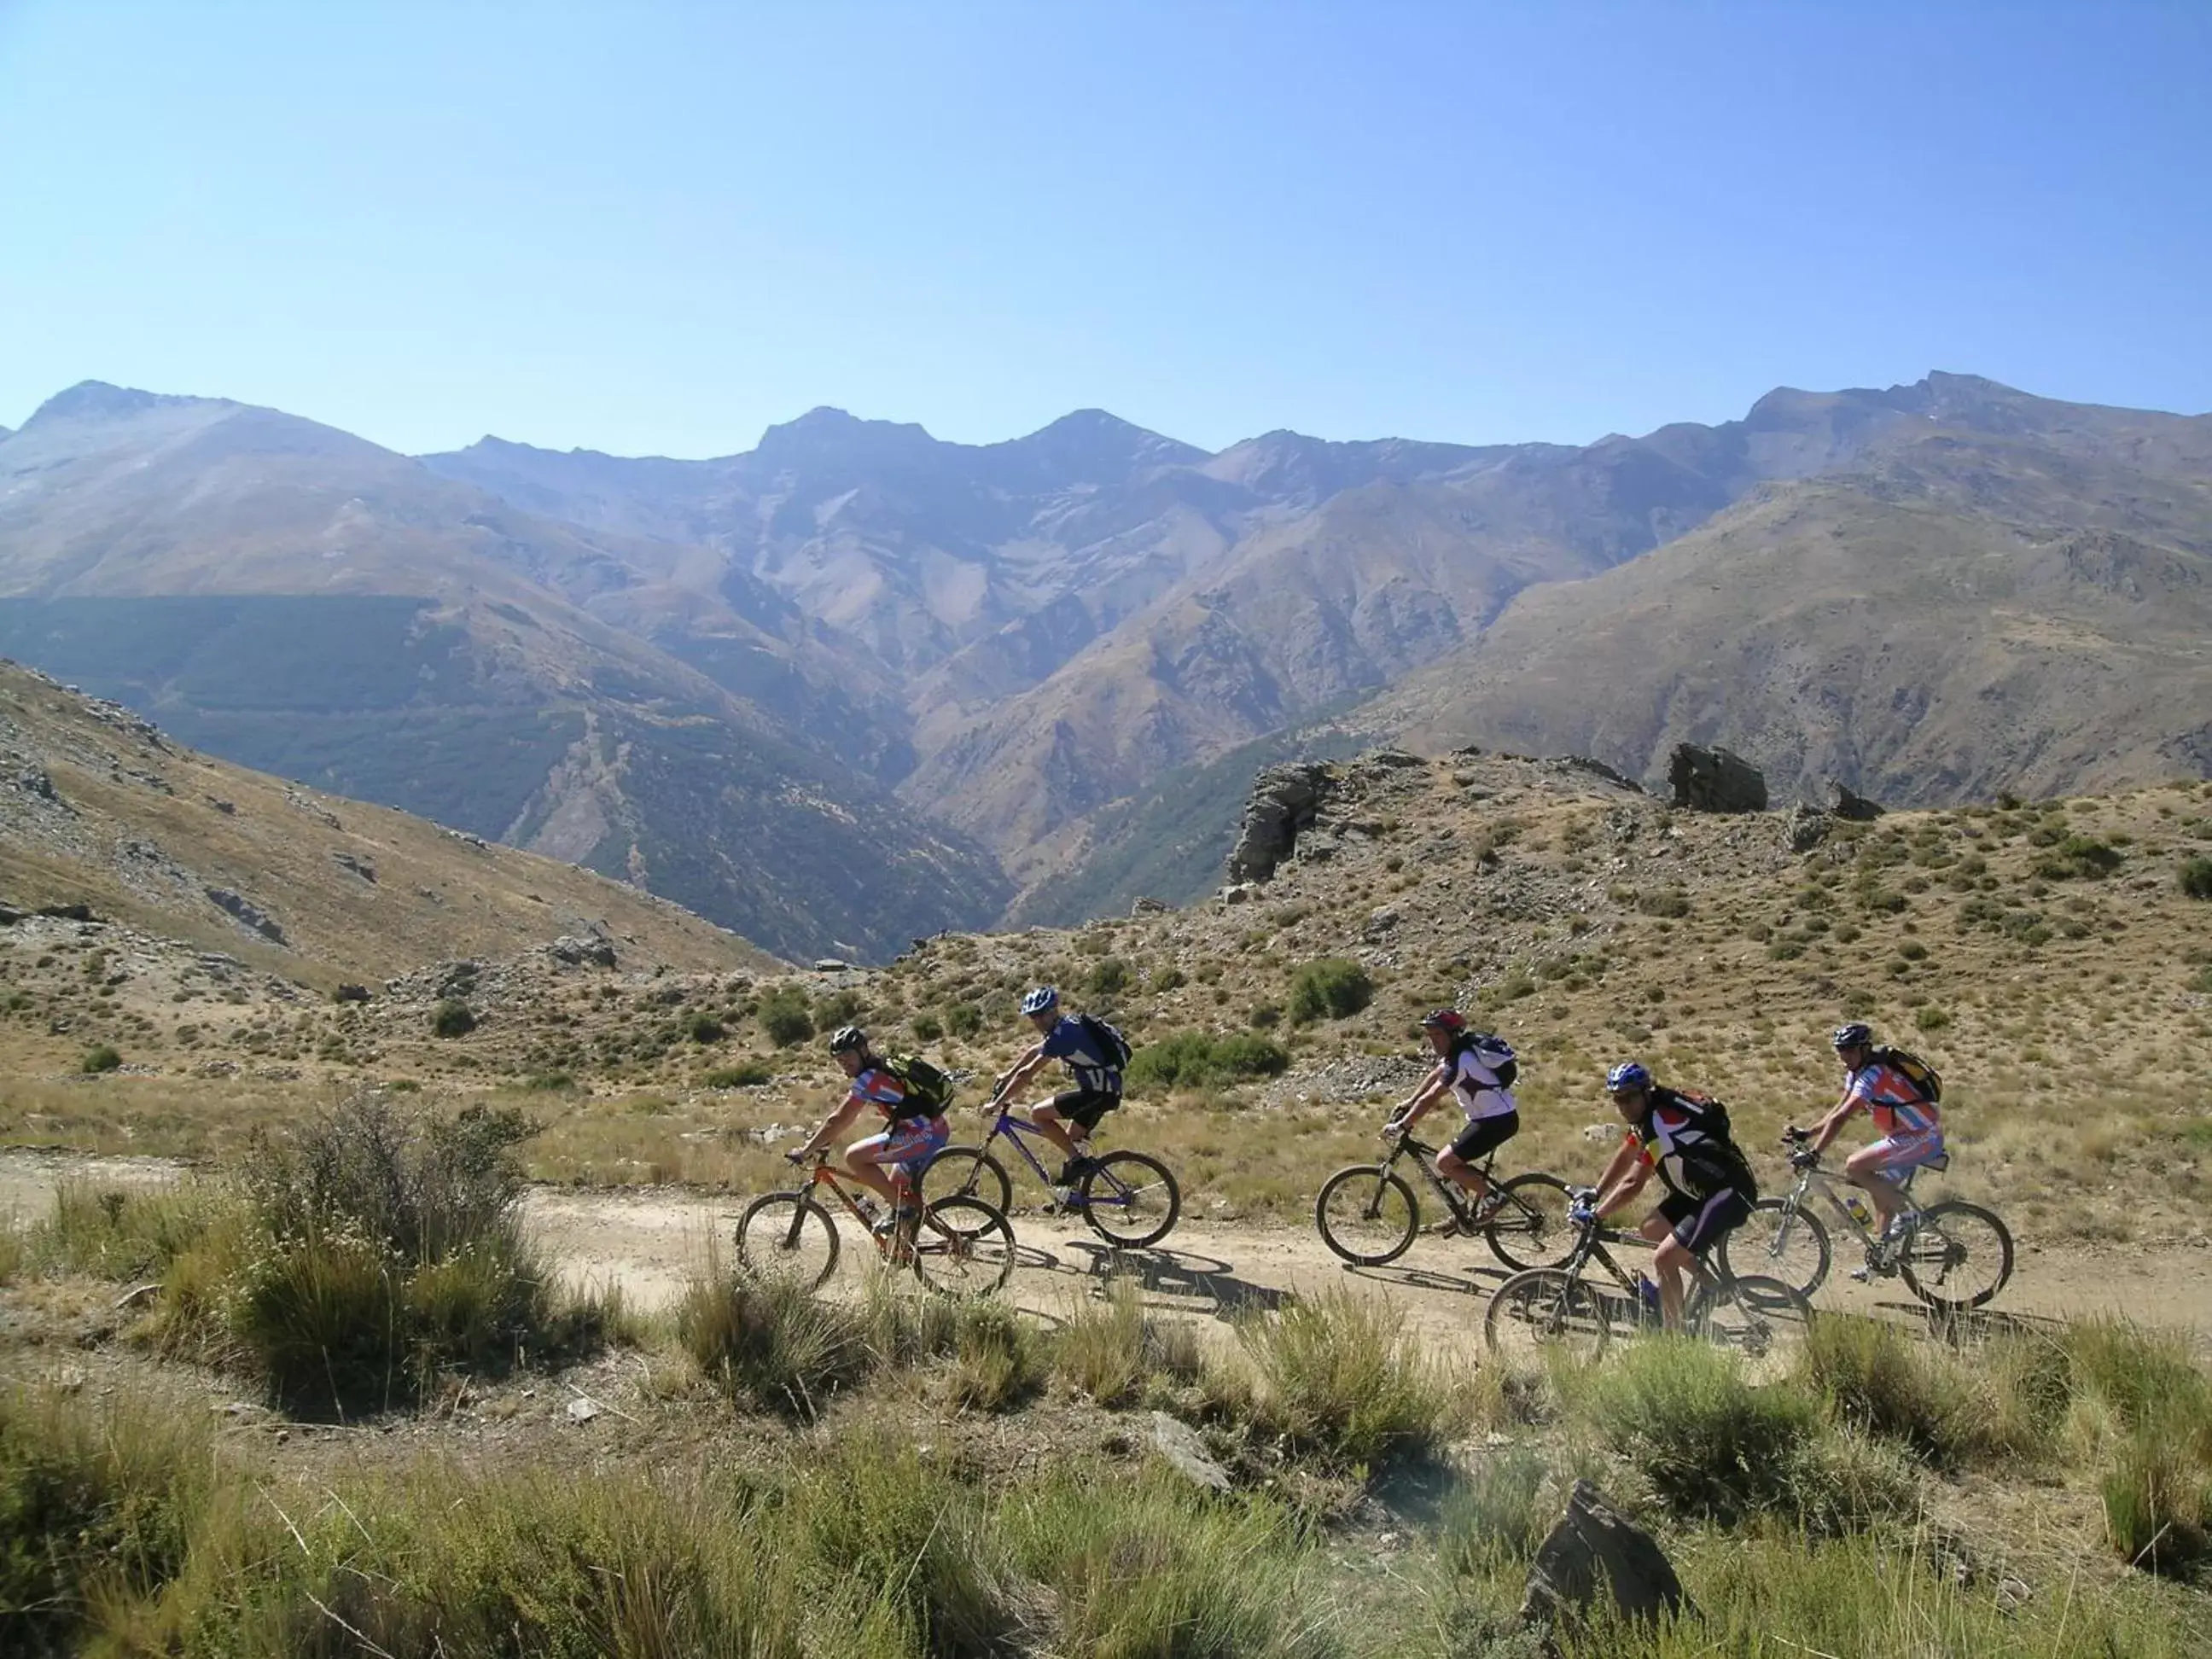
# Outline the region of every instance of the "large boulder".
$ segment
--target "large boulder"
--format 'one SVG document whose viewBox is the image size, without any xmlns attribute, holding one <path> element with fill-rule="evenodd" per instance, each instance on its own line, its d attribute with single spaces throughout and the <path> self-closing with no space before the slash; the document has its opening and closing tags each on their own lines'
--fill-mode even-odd
<svg viewBox="0 0 2212 1659">
<path fill-rule="evenodd" d="M 1295 849 L 1299 832 L 1312 824 L 1334 781 L 1334 769 L 1320 763 L 1295 763 L 1267 768 L 1256 776 L 1227 867 L 1231 884 L 1267 880 Z"/>
<path fill-rule="evenodd" d="M 1676 745 L 1669 757 L 1668 778 L 1674 806 L 1698 811 L 1733 813 L 1762 811 L 1768 806 L 1768 794 L 1763 775 L 1749 763 L 1726 748 L 1705 748 L 1684 742 Z"/>
<path fill-rule="evenodd" d="M 1650 1618 L 1681 1610 L 1686 1601 L 1679 1577 L 1655 1540 L 1613 1507 L 1587 1480 L 1577 1481 L 1564 1514 L 1540 1547 L 1531 1567 L 1520 1617 L 1526 1622 L 1553 1623 L 1562 1613 L 1580 1613 L 1601 1595 L 1609 1594 L 1615 1609 L 1629 1618 Z"/>
<path fill-rule="evenodd" d="M 1836 799 L 1829 811 L 1838 818 L 1856 822 L 1870 822 L 1884 814 L 1886 809 L 1877 802 L 1858 794 L 1840 781 L 1831 779 L 1831 787 Z"/>
</svg>

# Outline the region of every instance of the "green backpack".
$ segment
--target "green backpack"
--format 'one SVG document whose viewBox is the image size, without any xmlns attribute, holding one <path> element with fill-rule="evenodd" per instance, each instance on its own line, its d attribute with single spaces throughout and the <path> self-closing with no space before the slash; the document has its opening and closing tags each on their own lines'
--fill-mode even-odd
<svg viewBox="0 0 2212 1659">
<path fill-rule="evenodd" d="M 953 1081 L 943 1070 L 917 1055 L 886 1055 L 882 1061 L 883 1066 L 902 1083 L 908 1110 L 902 1115 L 933 1116 L 940 1115 L 951 1101 L 954 1088 Z"/>
</svg>

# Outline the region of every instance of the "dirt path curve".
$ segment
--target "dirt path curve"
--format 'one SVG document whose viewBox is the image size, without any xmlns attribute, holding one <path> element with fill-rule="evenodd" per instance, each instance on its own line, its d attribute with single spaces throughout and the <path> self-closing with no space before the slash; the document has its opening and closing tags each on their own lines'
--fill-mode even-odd
<svg viewBox="0 0 2212 1659">
<path fill-rule="evenodd" d="M 1481 1243 L 1425 1239 L 1389 1268 L 1349 1270 L 1331 1255 L 1310 1228 L 1182 1222 L 1159 1248 L 1117 1256 L 1077 1220 L 1018 1212 L 1013 1218 L 1023 1255 L 1010 1290 L 1018 1304 L 1049 1320 L 1118 1272 L 1135 1278 L 1148 1304 L 1212 1322 L 1336 1285 L 1385 1293 L 1402 1310 L 1408 1328 L 1437 1346 L 1478 1347 L 1485 1299 L 1506 1273 Z M 716 1238 L 726 1242 L 743 1200 L 685 1189 L 609 1190 L 541 1187 L 530 1193 L 526 1212 L 532 1230 L 574 1283 L 619 1284 L 638 1306 L 660 1308 L 676 1298 Z M 2043 1249 L 2023 1243 L 2014 1279 L 1990 1311 L 2030 1323 L 2070 1315 L 2114 1311 L 2148 1324 L 2185 1328 L 2212 1346 L 2212 1246 L 2198 1243 L 2146 1248 Z M 161 1182 L 179 1173 L 168 1161 L 0 1152 L 0 1219 L 42 1213 L 62 1178 L 120 1184 Z M 1842 1265 L 1817 1299 L 1818 1305 L 1910 1318 L 1919 1310 L 1893 1282 L 1864 1288 L 1841 1278 Z M 848 1228 L 842 1279 L 877 1271 L 872 1253 Z"/>
</svg>

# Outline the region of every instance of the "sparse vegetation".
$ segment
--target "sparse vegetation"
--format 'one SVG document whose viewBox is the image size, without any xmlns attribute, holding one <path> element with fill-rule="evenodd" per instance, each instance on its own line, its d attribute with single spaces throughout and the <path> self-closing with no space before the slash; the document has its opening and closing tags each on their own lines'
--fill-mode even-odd
<svg viewBox="0 0 2212 1659">
<path fill-rule="evenodd" d="M 1373 986 L 1367 970 L 1357 963 L 1338 957 L 1306 963 L 1296 971 L 1291 982 L 1286 1011 L 1292 1024 L 1306 1024 L 1325 1018 L 1343 1018 L 1364 1010 L 1372 1000 Z"/>
<path fill-rule="evenodd" d="M 433 1011 L 431 1027 L 433 1034 L 441 1038 L 456 1038 L 467 1035 L 477 1028 L 477 1021 L 474 1012 L 465 1002 L 456 998 L 447 998 L 440 1001 Z"/>
<path fill-rule="evenodd" d="M 111 1044 L 100 1043 L 87 1050 L 80 1062 L 79 1070 L 85 1074 L 97 1074 L 116 1071 L 123 1065 L 123 1058 L 118 1050 Z"/>
<path fill-rule="evenodd" d="M 2183 893 L 2192 899 L 2212 900 L 2212 858 L 2192 856 L 2183 861 L 2179 872 L 2179 884 Z"/>
</svg>

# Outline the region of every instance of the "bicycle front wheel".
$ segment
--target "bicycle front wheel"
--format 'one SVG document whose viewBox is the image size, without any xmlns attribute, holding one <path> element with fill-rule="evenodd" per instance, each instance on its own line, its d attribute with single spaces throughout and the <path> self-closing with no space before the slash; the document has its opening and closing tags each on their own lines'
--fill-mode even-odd
<svg viewBox="0 0 2212 1659">
<path fill-rule="evenodd" d="M 1320 1237 L 1331 1251 L 1348 1264 L 1378 1267 L 1396 1260 L 1410 1248 L 1418 1232 L 1419 1218 L 1416 1197 L 1407 1182 L 1382 1165 L 1358 1165 L 1339 1170 L 1326 1181 L 1316 1200 L 1315 1220 Z"/>
<path fill-rule="evenodd" d="M 1990 1211 L 1959 1200 L 1946 1200 L 1923 1211 L 1898 1263 L 1901 1275 L 1911 1291 L 1933 1310 L 1957 1313 L 1984 1305 L 2004 1287 L 2014 1267 L 2014 1243 L 2002 1221 Z"/>
<path fill-rule="evenodd" d="M 1578 1233 L 1568 1218 L 1572 1197 L 1565 1182 L 1546 1173 L 1529 1173 L 1502 1182 L 1498 1206 L 1486 1224 L 1484 1234 L 1493 1254 L 1508 1267 L 1522 1270 L 1559 1266 L 1573 1252 Z"/>
<path fill-rule="evenodd" d="M 958 1298 L 989 1295 L 1005 1284 L 1014 1267 L 1016 1254 L 1014 1236 L 1004 1213 L 978 1199 L 955 1196 L 927 1206 L 916 1223 L 910 1261 L 917 1278 L 933 1291 Z"/>
<path fill-rule="evenodd" d="M 1109 1152 L 1096 1159 L 1082 1179 L 1077 1197 L 1090 1227 L 1117 1249 L 1141 1249 L 1156 1243 L 1173 1228 L 1180 1212 L 1180 1189 L 1171 1171 L 1160 1160 L 1144 1153 L 1124 1150 Z"/>
<path fill-rule="evenodd" d="M 915 1183 L 920 1200 L 925 1206 L 939 1200 L 957 1196 L 978 1199 L 1003 1214 L 1011 1210 L 1011 1182 L 1006 1170 L 994 1155 L 981 1146 L 949 1146 L 934 1153 L 923 1168 Z"/>
<path fill-rule="evenodd" d="M 1754 1372 L 1778 1376 L 1792 1367 L 1803 1349 L 1814 1316 L 1810 1303 L 1796 1287 L 1774 1276 L 1755 1274 L 1729 1278 L 1695 1296 L 1686 1313 L 1686 1328 L 1703 1340 L 1739 1354 Z"/>
<path fill-rule="evenodd" d="M 819 1288 L 835 1273 L 839 1252 L 839 1235 L 830 1215 L 807 1194 L 779 1192 L 757 1198 L 742 1213 L 734 1235 L 738 1261 L 754 1272 L 788 1275 L 811 1288 Z"/>
<path fill-rule="evenodd" d="M 1536 1360 L 1558 1352 L 1588 1364 L 1601 1357 L 1609 1337 L 1609 1321 L 1602 1299 L 1589 1282 L 1558 1268 L 1543 1267 L 1518 1272 L 1502 1283 L 1491 1299 L 1485 1318 L 1485 1340 L 1489 1351 L 1503 1358 Z"/>
<path fill-rule="evenodd" d="M 1832 1265 L 1832 1245 L 1826 1228 L 1817 1213 L 1778 1197 L 1759 1200 L 1751 1219 L 1723 1236 L 1717 1258 L 1722 1269 L 1733 1274 L 1739 1266 L 1754 1274 L 1778 1279 L 1809 1297 L 1824 1283 Z"/>
</svg>

